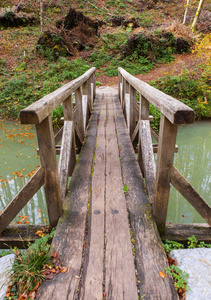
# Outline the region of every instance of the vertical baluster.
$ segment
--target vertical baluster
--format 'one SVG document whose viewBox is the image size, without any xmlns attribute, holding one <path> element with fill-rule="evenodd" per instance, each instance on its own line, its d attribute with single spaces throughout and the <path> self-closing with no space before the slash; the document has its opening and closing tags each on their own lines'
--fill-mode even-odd
<svg viewBox="0 0 211 300">
<path fill-rule="evenodd" d="M 64 120 L 67 121 L 73 121 L 73 116 L 72 99 L 72 95 L 71 95 L 63 102 Z M 71 154 L 69 168 L 69 176 L 71 176 L 73 172 L 76 162 L 76 157 L 75 140 L 75 132 L 73 132 L 72 143 Z M 75 128 L 75 125 L 74 126 Z"/>
<path fill-rule="evenodd" d="M 130 84 L 129 94 L 130 92 L 130 107 L 129 116 L 130 114 L 129 120 L 130 118 L 129 127 L 129 132 L 131 139 L 132 137 L 133 133 L 135 129 L 136 124 L 135 119 L 135 110 L 136 94 L 136 89 L 134 89 Z"/>
<path fill-rule="evenodd" d="M 141 120 L 148 120 L 149 118 L 149 103 L 144 96 L 140 95 L 139 115 L 139 121 L 141 124 Z M 142 155 L 141 138 L 140 130 L 139 128 L 139 132 L 138 151 L 138 162 L 140 166 L 142 173 L 143 177 L 144 175 L 144 168 Z"/>
<path fill-rule="evenodd" d="M 177 129 L 177 125 L 173 124 L 163 115 L 161 115 L 159 140 L 158 147 L 157 164 L 156 173 L 156 177 L 154 193 L 153 212 L 156 222 L 161 233 L 165 230 L 165 226 L 167 213 L 168 204 L 170 188 L 170 182 L 169 178 L 170 174 L 170 169 L 173 164 L 175 147 L 176 141 Z"/>
<path fill-rule="evenodd" d="M 44 187 L 47 205 L 50 226 L 56 226 L 58 220 L 62 213 L 62 206 L 59 180 L 57 163 L 55 146 L 53 129 L 51 115 L 50 115 L 41 122 L 41 123 L 36 125 L 36 129 L 38 141 L 40 157 L 42 167 L 44 167 L 45 171 Z"/>
<path fill-rule="evenodd" d="M 78 138 L 77 140 L 76 138 L 76 143 L 79 150 L 80 150 L 84 137 L 84 129 L 83 118 L 83 114 L 82 99 L 81 90 L 79 87 L 75 92 L 75 99 L 76 103 L 75 103 L 77 111 L 77 116 L 75 121 L 76 131 Z"/>
</svg>

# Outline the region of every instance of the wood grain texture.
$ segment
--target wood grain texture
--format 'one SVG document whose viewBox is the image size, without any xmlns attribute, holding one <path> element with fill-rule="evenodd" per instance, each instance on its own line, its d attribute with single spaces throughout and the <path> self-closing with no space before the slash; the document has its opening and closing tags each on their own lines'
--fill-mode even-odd
<svg viewBox="0 0 211 300">
<path fill-rule="evenodd" d="M 168 118 L 171 123 L 176 124 L 185 124 L 194 123 L 195 119 L 195 112 L 190 108 L 186 105 L 170 96 L 160 91 L 146 83 L 136 78 L 121 68 L 117 68 L 122 75 L 124 79 L 125 79 L 142 95 L 160 111 L 167 118 Z"/>
<path fill-rule="evenodd" d="M 162 237 L 162 240 L 168 239 L 180 242 L 187 242 L 189 237 L 193 236 L 194 235 L 197 239 L 199 241 L 211 242 L 211 228 L 208 224 L 202 223 L 195 223 L 193 224 L 166 224 L 165 233 Z"/>
<path fill-rule="evenodd" d="M 115 99 L 116 117 L 116 126 L 121 160 L 123 179 L 124 177 L 124 183 L 129 189 L 126 196 L 128 210 L 131 228 L 135 242 L 136 256 L 136 268 L 138 272 L 138 282 L 139 296 L 149 300 L 165 300 L 178 299 L 174 286 L 173 280 L 167 276 L 164 279 L 159 276 L 159 271 L 164 271 L 164 268 L 168 266 L 167 258 L 166 257 L 155 222 L 151 214 L 151 207 L 147 199 L 139 166 L 128 135 L 117 95 Z"/>
<path fill-rule="evenodd" d="M 91 183 L 92 166 L 95 148 L 95 142 L 97 131 L 97 124 L 99 115 L 101 99 L 97 97 L 96 102 L 92 116 L 90 120 L 84 146 L 81 151 L 79 157 L 79 162 L 77 163 L 70 183 L 68 195 L 64 203 L 63 210 L 63 214 L 58 223 L 56 233 L 53 240 L 51 251 L 53 252 L 58 251 L 60 257 L 61 257 L 63 265 L 68 268 L 67 272 L 62 274 L 55 276 L 53 280 L 44 282 L 41 287 L 36 298 L 42 300 L 58 300 L 75 299 L 77 293 L 80 276 L 84 241 L 85 227 L 87 212 L 87 208 L 89 196 L 89 190 Z"/>
<path fill-rule="evenodd" d="M 132 246 L 130 241 L 130 237 L 127 212 L 124 193 L 118 147 L 115 129 L 113 106 L 110 95 L 108 102 L 106 140 L 106 252 L 105 263 L 106 275 L 105 279 L 106 287 L 106 299 L 111 300 L 138 299 L 135 272 L 134 259 L 132 253 Z"/>
<path fill-rule="evenodd" d="M 74 145 L 73 141 L 74 137 L 73 125 L 73 121 L 65 121 L 64 126 L 62 142 L 61 147 L 61 151 L 59 160 L 59 164 L 58 168 L 60 184 L 61 194 L 61 198 L 63 203 L 66 195 L 68 181 L 69 173 L 69 168 L 72 155 L 72 153 Z"/>
<path fill-rule="evenodd" d="M 39 149 L 41 164 L 45 171 L 44 180 L 44 186 L 47 206 L 50 225 L 54 227 L 57 223 L 60 216 L 62 212 L 62 205 L 60 189 L 57 161 L 56 156 L 54 136 L 52 124 L 51 114 L 39 124 L 36 125 L 36 129 L 38 141 Z"/>
<path fill-rule="evenodd" d="M 170 172 L 170 180 L 172 184 L 182 195 L 196 210 L 204 219 L 211 227 L 211 208 L 209 205 L 198 193 L 191 185 L 181 174 L 174 166 L 172 166 Z"/>
<path fill-rule="evenodd" d="M 70 82 L 64 85 L 58 89 L 42 98 L 21 111 L 20 114 L 20 120 L 21 124 L 38 124 L 42 122 L 47 116 L 49 116 L 52 111 L 66 99 L 74 92 L 95 72 L 96 68 L 91 68 L 85 73 L 81 76 Z"/>
<path fill-rule="evenodd" d="M 139 130 L 141 143 L 142 151 L 141 150 L 142 155 L 142 159 L 144 172 L 144 176 L 146 184 L 147 189 L 147 193 L 151 204 L 153 203 L 154 192 L 155 178 L 155 165 L 153 149 L 150 129 L 150 125 L 148 120 L 140 120 L 140 128 Z"/>
<path fill-rule="evenodd" d="M 106 106 L 106 102 L 104 99 L 102 102 L 99 123 L 99 127 L 97 135 L 97 145 L 95 155 L 94 172 L 93 170 L 92 185 L 90 208 L 90 227 L 89 250 L 87 266 L 87 271 L 85 275 L 84 291 L 84 295 L 81 295 L 81 299 L 88 300 L 98 300 L 103 299 L 103 279 L 104 257 L 104 223 L 105 191 L 105 136 Z"/>
<path fill-rule="evenodd" d="M 3 232 L 16 216 L 20 211 L 28 202 L 41 187 L 44 183 L 44 168 L 40 167 L 36 172 L 29 180 L 16 196 L 8 205 L 3 211 L 0 215 L 0 234 Z"/>
<path fill-rule="evenodd" d="M 37 230 L 44 230 L 41 228 L 46 228 L 46 229 L 50 226 L 42 224 L 40 225 L 29 224 L 31 225 L 21 224 L 22 225 L 17 224 L 15 225 L 10 225 L 5 229 L 1 235 L 0 242 L 0 249 L 5 249 L 17 247 L 20 249 L 26 249 L 28 246 L 28 244 L 33 242 L 37 239 L 40 237 L 36 234 Z"/>
<path fill-rule="evenodd" d="M 156 167 L 156 176 L 154 192 L 153 209 L 153 216 L 154 216 L 160 232 L 164 231 L 166 221 L 167 211 L 169 198 L 170 188 L 170 170 L 174 160 L 174 154 L 176 141 L 177 129 L 178 126 L 173 124 L 163 115 L 161 115 L 160 128 L 158 148 L 157 162 Z"/>
</svg>

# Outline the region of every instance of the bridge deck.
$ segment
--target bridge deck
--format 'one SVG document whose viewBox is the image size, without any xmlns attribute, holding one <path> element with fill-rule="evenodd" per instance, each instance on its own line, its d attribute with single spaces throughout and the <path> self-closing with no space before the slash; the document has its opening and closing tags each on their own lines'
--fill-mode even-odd
<svg viewBox="0 0 211 300">
<path fill-rule="evenodd" d="M 52 246 L 52 251 L 58 251 L 62 262 L 69 270 L 65 273 L 56 275 L 54 279 L 43 283 L 36 299 L 80 299 L 95 300 L 106 299 L 119 300 L 124 299 L 129 300 L 142 298 L 147 299 L 177 299 L 172 280 L 167 277 L 161 278 L 159 274 L 167 264 L 164 251 L 160 245 L 158 232 L 151 214 L 150 204 L 147 199 L 140 170 L 126 128 L 121 108 L 116 91 L 108 88 L 97 93 L 93 114 L 88 127 L 85 144 L 79 156 L 79 161 L 76 165 L 64 205 L 63 214 L 59 221 Z"/>
</svg>

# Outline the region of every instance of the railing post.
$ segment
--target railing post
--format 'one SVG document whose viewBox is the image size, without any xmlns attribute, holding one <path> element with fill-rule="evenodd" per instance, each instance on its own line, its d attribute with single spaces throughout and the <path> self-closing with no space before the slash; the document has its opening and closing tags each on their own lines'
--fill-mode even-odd
<svg viewBox="0 0 211 300">
<path fill-rule="evenodd" d="M 79 150 L 80 148 L 84 138 L 84 130 L 83 115 L 82 98 L 82 96 L 80 86 L 75 92 L 75 103 L 77 112 L 76 116 L 77 116 L 75 121 L 76 131 L 78 138 L 76 138 L 76 143 Z"/>
<path fill-rule="evenodd" d="M 164 232 L 165 228 L 169 196 L 170 188 L 170 169 L 173 164 L 175 148 L 177 132 L 177 125 L 173 124 L 161 113 L 160 129 L 157 160 L 156 176 L 154 193 L 153 210 L 153 214 L 159 229 L 160 233 Z"/>
<path fill-rule="evenodd" d="M 64 120 L 67 121 L 73 121 L 73 123 L 75 124 L 75 121 L 73 120 L 73 116 L 72 99 L 72 95 L 71 95 L 63 102 Z M 76 162 L 76 157 L 75 140 L 75 131 L 73 130 L 72 144 L 71 155 L 69 166 L 69 176 L 71 176 L 73 172 Z M 74 127 L 76 126 L 74 124 Z"/>
<path fill-rule="evenodd" d="M 135 110 L 136 94 L 136 89 L 135 89 L 130 85 L 129 91 L 130 97 L 130 110 L 129 115 L 130 115 L 129 119 L 130 119 L 128 126 L 129 126 L 129 134 L 132 139 L 132 136 L 135 129 L 136 124 L 135 121 Z"/>
<path fill-rule="evenodd" d="M 50 226 L 56 226 L 59 218 L 62 213 L 62 205 L 60 187 L 57 164 L 54 138 L 52 122 L 51 115 L 50 115 L 39 124 L 36 124 L 36 129 L 38 141 L 40 157 L 42 168 L 43 166 L 45 170 L 44 181 L 44 186 L 47 205 Z"/>
<path fill-rule="evenodd" d="M 140 98 L 139 113 L 139 122 L 141 122 L 141 120 L 148 120 L 149 118 L 149 103 L 146 99 L 145 97 L 140 94 Z M 138 162 L 142 172 L 143 177 L 144 175 L 144 168 L 142 156 L 141 138 L 141 135 L 139 131 L 138 148 Z"/>
</svg>

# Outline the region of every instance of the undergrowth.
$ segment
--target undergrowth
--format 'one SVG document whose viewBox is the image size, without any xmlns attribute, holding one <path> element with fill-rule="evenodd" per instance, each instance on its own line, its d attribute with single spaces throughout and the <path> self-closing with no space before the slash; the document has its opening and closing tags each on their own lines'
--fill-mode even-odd
<svg viewBox="0 0 211 300">
<path fill-rule="evenodd" d="M 169 264 L 170 264 L 169 267 L 165 268 L 165 273 L 171 275 L 174 281 L 175 288 L 177 291 L 181 299 L 185 299 L 185 292 L 189 289 L 188 284 L 188 279 L 189 275 L 184 271 L 183 271 L 177 266 L 177 262 L 174 260 L 169 256 L 171 251 L 174 250 L 183 249 L 185 248 L 184 244 L 174 241 L 170 241 L 167 238 L 163 244 L 164 249 L 167 255 Z M 199 248 L 211 248 L 211 244 L 207 244 L 203 241 L 199 242 L 194 235 L 193 236 L 188 238 L 187 247 L 188 249 Z"/>
<path fill-rule="evenodd" d="M 49 65 L 42 64 L 39 70 L 33 71 L 26 65 L 26 69 L 21 72 L 18 70 L 13 72 L 12 76 L 8 81 L 7 77 L 0 76 L 0 115 L 4 118 L 17 118 L 21 110 L 46 95 L 54 91 L 62 85 L 67 82 L 81 75 L 88 70 L 90 66 L 84 62 L 81 58 L 79 58 L 73 61 L 68 61 L 66 58 L 60 57 L 57 62 L 50 63 Z M 62 112 L 61 107 L 58 107 L 53 113 L 53 117 L 60 117 Z"/>
</svg>

